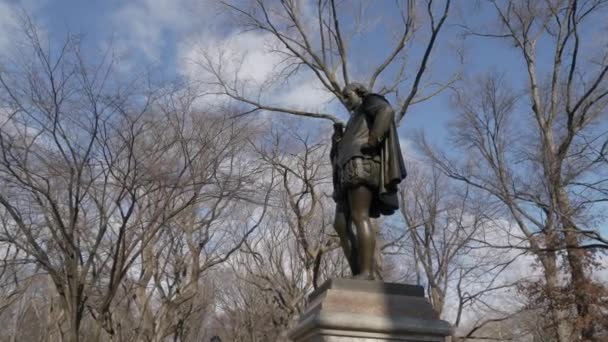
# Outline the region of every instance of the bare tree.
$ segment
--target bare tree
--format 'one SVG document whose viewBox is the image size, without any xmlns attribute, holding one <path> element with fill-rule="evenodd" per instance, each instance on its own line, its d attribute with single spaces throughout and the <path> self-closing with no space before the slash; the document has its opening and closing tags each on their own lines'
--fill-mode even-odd
<svg viewBox="0 0 608 342">
<path fill-rule="evenodd" d="M 110 50 L 105 51 L 98 63 L 94 63 L 81 51 L 79 38 L 70 36 L 61 47 L 43 41 L 36 26 L 26 18 L 23 26 L 27 44 L 0 71 L 0 109 L 7 111 L 0 133 L 0 175 L 3 185 L 0 201 L 3 217 L 0 242 L 34 261 L 50 278 L 60 300 L 52 315 L 58 318 L 60 337 L 69 341 L 80 341 L 82 324 L 89 318 L 95 321 L 93 339 L 100 338 L 100 328 L 111 338 L 115 337 L 120 321 L 112 310 L 130 291 L 128 276 L 140 267 L 144 280 L 148 275 L 149 257 L 155 243 L 166 243 L 164 231 L 176 227 L 182 227 L 181 241 L 188 241 L 190 274 L 179 297 L 188 297 L 190 287 L 197 288 L 201 270 L 225 260 L 256 227 L 257 214 L 243 220 L 240 227 L 227 225 L 222 238 L 233 237 L 235 245 L 229 248 L 209 228 L 232 199 L 244 198 L 260 189 L 242 190 L 254 170 L 246 170 L 237 160 L 235 139 L 243 132 L 243 125 L 236 125 L 225 117 L 197 116 L 191 112 L 163 111 L 159 99 L 163 92 L 150 90 L 147 77 L 121 81 L 113 70 L 114 60 Z M 167 289 L 171 281 L 158 278 L 158 289 Z M 239 240 L 234 233 L 247 227 Z M 258 199 L 257 206 L 265 207 L 264 197 Z M 202 250 L 209 259 L 200 261 Z M 139 278 L 139 285 L 149 284 Z"/>
<path fill-rule="evenodd" d="M 246 332 L 250 335 L 268 334 L 265 340 L 270 341 L 279 341 L 286 340 L 285 334 L 294 322 L 294 318 L 301 313 L 306 303 L 306 296 L 312 288 L 299 255 L 301 248 L 287 226 L 283 218 L 270 215 L 267 224 L 261 229 L 259 237 L 244 245 L 240 253 L 232 260 L 233 270 L 233 275 L 238 281 L 240 289 L 236 290 L 242 295 L 251 296 L 250 301 L 254 298 L 264 307 L 259 310 L 252 310 L 248 303 L 233 302 L 230 306 L 236 316 L 229 319 L 246 319 L 251 325 L 259 327 L 256 332 Z M 236 330 L 229 339 L 235 340 Z M 261 316 L 260 310 L 264 312 Z"/>
<path fill-rule="evenodd" d="M 259 156 L 270 172 L 275 173 L 280 183 L 274 191 L 268 216 L 256 236 L 242 246 L 240 251 L 232 260 L 232 277 L 236 278 L 241 289 L 234 289 L 229 293 L 243 299 L 239 302 L 228 298 L 222 301 L 230 307 L 232 314 L 224 319 L 235 319 L 249 326 L 258 327 L 255 331 L 231 331 L 228 339 L 287 341 L 286 333 L 294 322 L 294 317 L 301 314 L 306 304 L 306 296 L 325 279 L 345 271 L 347 267 L 341 255 L 338 239 L 331 228 L 332 216 L 328 202 L 332 200 L 327 194 L 330 171 L 328 150 L 322 140 L 309 136 L 303 137 L 294 128 L 273 128 L 269 137 L 256 144 Z M 250 308 L 251 301 L 262 302 L 264 307 L 257 311 Z"/>
<path fill-rule="evenodd" d="M 213 300 L 205 297 L 205 289 L 201 284 L 203 277 L 210 269 L 223 263 L 247 241 L 265 218 L 271 191 L 274 186 L 274 179 L 271 174 L 265 182 L 260 180 L 264 174 L 261 164 L 252 158 L 253 152 L 247 146 L 254 133 L 248 126 L 228 119 L 226 115 L 218 116 L 189 111 L 181 104 L 178 109 L 171 106 L 163 109 L 164 114 L 177 116 L 171 127 L 177 130 L 184 149 L 194 156 L 193 163 L 200 174 L 197 178 L 202 184 L 201 192 L 196 201 L 167 224 L 165 231 L 146 247 L 141 255 L 142 271 L 137 279 L 133 279 L 133 290 L 136 295 L 135 304 L 139 313 L 137 325 L 138 335 L 133 340 L 163 341 L 167 336 L 173 335 L 174 340 L 187 341 L 190 337 L 191 331 L 199 324 L 191 320 L 200 318 L 201 311 L 212 309 Z M 192 101 L 186 101 L 188 108 Z"/>
<path fill-rule="evenodd" d="M 594 172 L 598 166 L 596 160 L 588 157 L 596 136 L 592 128 L 594 123 L 606 114 L 607 96 L 608 51 L 605 46 L 597 51 L 584 49 L 589 37 L 581 31 L 606 14 L 605 8 L 606 2 L 602 0 L 583 2 L 573 0 L 541 3 L 530 1 L 510 1 L 503 6 L 496 2 L 492 3 L 498 18 L 504 26 L 500 35 L 489 35 L 509 40 L 521 53 L 528 75 L 528 93 L 535 123 L 539 131 L 537 157 L 538 166 L 543 172 L 546 198 L 539 199 L 537 194 L 524 194 L 530 202 L 546 210 L 547 221 L 555 221 L 557 236 L 550 236 L 549 248 L 564 247 L 578 316 L 573 336 L 587 340 L 595 340 L 594 316 L 598 314 L 594 304 L 593 294 L 597 292 L 589 278 L 588 261 L 589 253 L 581 248 L 581 239 L 602 239 L 597 229 L 585 228 L 586 222 L 581 222 L 582 213 L 595 203 L 606 201 L 605 176 Z M 547 82 L 543 82 L 544 75 L 537 70 L 537 48 L 539 39 L 548 38 L 554 50 Z M 591 176 L 592 180 L 587 182 L 590 173 L 601 178 Z M 581 138 L 591 134 L 591 139 Z"/>
<path fill-rule="evenodd" d="M 82 60 L 76 37 L 69 37 L 56 56 L 46 49 L 35 26 L 26 19 L 24 29 L 29 47 L 20 55 L 22 62 L 4 66 L 1 76 L 3 107 L 11 109 L 0 135 L 2 150 L 1 174 L 5 185 L 0 204 L 11 221 L 3 227 L 3 239 L 34 258 L 51 277 L 61 297 L 68 327 L 63 331 L 69 340 L 78 340 L 78 333 L 88 295 L 85 291 L 98 274 L 94 267 L 102 241 L 109 229 L 109 214 L 105 209 L 107 198 L 96 202 L 91 193 L 100 185 L 101 193 L 114 185 L 111 176 L 103 173 L 108 169 L 99 168 L 103 155 L 100 143 L 103 129 L 108 119 L 107 113 L 113 110 L 127 94 L 106 99 L 105 86 L 109 76 L 108 63 L 101 63 L 93 69 Z M 101 214 L 94 213 L 96 205 L 102 208 Z"/>
<path fill-rule="evenodd" d="M 519 250 L 511 254 L 498 254 L 482 242 L 489 238 L 501 236 L 495 221 L 497 206 L 488 197 L 475 192 L 467 185 L 462 186 L 444 175 L 434 166 L 412 161 L 417 166 L 411 169 L 407 179 L 400 187 L 401 213 L 407 227 L 402 236 L 383 246 L 393 254 L 399 254 L 411 260 L 411 268 L 415 270 L 414 282 L 426 287 L 430 302 L 442 318 L 450 320 L 454 328 L 454 340 L 465 340 L 467 327 L 462 325 L 472 325 L 471 330 L 492 320 L 508 316 L 512 313 L 502 309 L 491 299 L 500 296 L 517 284 L 503 273 L 523 253 Z M 470 322 L 475 316 L 479 317 L 478 322 Z M 462 317 L 467 314 L 467 321 Z"/>
<path fill-rule="evenodd" d="M 243 275 L 239 277 L 234 273 L 222 275 L 221 280 L 225 283 L 218 297 L 218 307 L 221 312 L 216 318 L 215 324 L 210 328 L 224 340 L 244 342 L 255 341 L 285 341 L 282 337 L 283 327 L 287 322 L 283 320 L 287 317 L 281 317 L 281 313 L 277 308 L 274 296 L 271 291 L 262 290 Z"/>
<path fill-rule="evenodd" d="M 0 243 L 3 256 L 0 260 L 0 318 L 4 322 L 2 332 L 0 336 L 0 341 L 17 341 L 21 339 L 28 339 L 32 340 L 41 338 L 46 327 L 44 309 L 48 304 L 47 297 L 48 289 L 45 285 L 46 278 L 35 265 L 33 260 L 10 243 Z M 11 221 L 4 219 L 4 225 Z"/>
<path fill-rule="evenodd" d="M 450 10 L 451 0 L 438 2 L 409 0 L 404 2 L 382 3 L 388 6 L 394 5 L 394 10 L 387 10 L 385 14 L 393 17 L 385 18 L 384 23 L 394 23 L 392 35 L 392 47 L 382 53 L 383 57 L 376 65 L 370 65 L 369 60 L 357 60 L 355 54 L 351 49 L 356 37 L 364 34 L 370 19 L 365 13 L 372 10 L 373 2 L 340 2 L 332 0 L 307 1 L 291 0 L 277 2 L 271 1 L 255 0 L 245 4 L 228 1 L 222 2 L 231 12 L 244 30 L 258 32 L 273 38 L 268 51 L 279 59 L 275 74 L 261 84 L 252 84 L 241 76 L 240 62 L 230 63 L 234 56 L 228 55 L 219 46 L 219 51 L 201 51 L 201 60 L 197 62 L 210 76 L 206 83 L 214 89 L 211 93 L 224 95 L 248 106 L 243 115 L 259 111 L 269 111 L 329 120 L 339 122 L 338 118 L 331 114 L 321 113 L 274 105 L 265 98 L 266 93 L 277 81 L 284 82 L 303 74 L 313 75 L 326 91 L 342 101 L 341 89 L 348 83 L 352 82 L 354 69 L 359 80 L 382 95 L 394 96 L 398 121 L 402 120 L 410 106 L 436 95 L 451 85 L 458 76 L 453 75 L 440 82 L 429 80 L 429 69 L 431 57 Z M 420 46 L 420 40 L 424 41 L 420 56 L 412 52 L 415 45 Z"/>
<path fill-rule="evenodd" d="M 315 288 L 319 285 L 320 268 L 324 254 L 338 247 L 336 239 L 330 239 L 329 232 L 333 233 L 332 222 L 326 210 L 329 206 L 327 193 L 330 174 L 330 169 L 327 144 L 322 140 L 308 135 L 303 136 L 293 128 L 284 133 L 274 129 L 271 136 L 262 147 L 258 148 L 258 152 L 265 163 L 279 175 L 282 185 L 282 190 L 276 192 L 277 206 L 282 212 L 282 221 L 290 231 L 294 239 L 297 254 L 303 269 L 306 284 Z M 286 138 L 291 138 L 294 142 L 288 142 Z"/>
<path fill-rule="evenodd" d="M 527 251 L 536 257 L 542 268 L 543 278 L 540 291 L 535 291 L 538 301 L 545 303 L 551 318 L 548 328 L 556 340 L 565 341 L 576 339 L 594 341 L 598 328 L 597 317 L 601 316 L 601 303 L 598 299 L 604 290 L 602 285 L 594 282 L 590 276 L 594 264 L 590 261 L 592 250 L 584 250 L 585 239 L 600 232 L 589 226 L 593 203 L 601 203 L 602 192 L 584 192 L 581 197 L 580 189 L 597 182 L 603 183 L 595 158 L 588 158 L 590 143 L 584 138 L 593 133 L 592 123 L 604 113 L 606 102 L 595 87 L 582 92 L 576 91 L 586 97 L 575 100 L 586 103 L 587 109 L 578 108 L 574 111 L 554 93 L 564 91 L 574 98 L 566 89 L 575 85 L 566 82 L 567 87 L 550 86 L 542 88 L 536 83 L 532 60 L 527 60 L 531 75 L 529 93 L 533 105 L 532 118 L 527 118 L 525 109 L 518 115 L 518 96 L 500 75 L 492 75 L 478 81 L 478 86 L 459 94 L 457 101 L 460 116 L 454 125 L 453 136 L 455 143 L 463 153 L 464 158 L 450 158 L 432 148 L 422 138 L 422 145 L 430 159 L 450 177 L 494 198 L 502 207 L 501 214 L 518 228 L 518 232 L 501 241 L 485 242 L 490 246 L 500 249 L 518 249 Z M 564 259 L 566 266 L 564 271 L 568 276 L 568 284 L 562 284 L 559 262 L 560 250 L 565 251 Z M 530 131 L 514 125 L 517 120 L 537 124 Z M 509 14 L 515 16 L 526 9 L 510 4 Z M 523 46 L 525 54 L 531 53 L 528 40 Z M 565 7 L 563 12 L 572 14 L 573 7 Z M 565 320 L 573 312 L 572 325 Z M 595 80 L 602 83 L 604 74 L 600 74 Z M 557 68 L 553 77 L 563 77 Z M 516 40 L 518 31 L 509 37 Z M 501 8 L 497 7 L 498 14 L 503 13 Z M 529 289 L 539 288 L 536 284 Z"/>
</svg>

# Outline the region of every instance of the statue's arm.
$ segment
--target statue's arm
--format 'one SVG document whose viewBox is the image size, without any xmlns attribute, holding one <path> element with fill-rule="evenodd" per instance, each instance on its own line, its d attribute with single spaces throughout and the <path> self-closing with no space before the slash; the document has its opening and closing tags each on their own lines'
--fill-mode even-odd
<svg viewBox="0 0 608 342">
<path fill-rule="evenodd" d="M 337 146 L 338 144 L 341 140 L 343 136 L 344 132 L 344 127 L 342 123 L 335 123 L 334 126 L 334 131 L 332 135 L 331 141 L 330 158 L 332 161 L 337 155 Z"/>
<path fill-rule="evenodd" d="M 382 143 L 388 132 L 389 132 L 391 123 L 394 121 L 394 112 L 390 105 L 387 101 L 381 100 L 377 100 L 377 102 L 381 102 L 375 105 L 371 112 L 374 115 L 373 126 L 370 131 L 368 144 L 373 147 L 375 147 Z"/>
<path fill-rule="evenodd" d="M 332 137 L 332 143 L 336 143 L 340 141 L 341 140 L 344 133 L 344 127 L 343 123 L 339 122 L 340 123 L 335 123 L 333 127 L 334 127 L 334 131 Z"/>
</svg>

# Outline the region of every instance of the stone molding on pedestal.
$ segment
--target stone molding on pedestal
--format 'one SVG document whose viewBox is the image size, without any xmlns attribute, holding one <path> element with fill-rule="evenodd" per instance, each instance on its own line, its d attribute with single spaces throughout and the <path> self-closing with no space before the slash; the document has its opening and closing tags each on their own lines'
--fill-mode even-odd
<svg viewBox="0 0 608 342">
<path fill-rule="evenodd" d="M 390 341 L 417 342 L 444 342 L 451 333 L 451 325 L 439 318 L 429 302 L 424 297 L 424 289 L 419 286 L 384 283 L 380 281 L 370 281 L 347 279 L 330 279 L 309 296 L 309 304 L 296 325 L 289 333 L 290 339 L 295 342 L 355 342 Z"/>
</svg>

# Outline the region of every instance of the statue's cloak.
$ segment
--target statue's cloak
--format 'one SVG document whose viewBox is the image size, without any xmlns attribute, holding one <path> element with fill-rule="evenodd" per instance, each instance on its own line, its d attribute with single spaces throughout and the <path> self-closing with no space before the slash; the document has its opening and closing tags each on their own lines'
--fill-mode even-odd
<svg viewBox="0 0 608 342">
<path fill-rule="evenodd" d="M 371 217 L 378 217 L 379 214 L 386 215 L 392 215 L 399 207 L 399 203 L 397 193 L 399 184 L 407 175 L 400 147 L 399 141 L 395 124 L 391 123 L 390 129 L 381 147 L 381 166 L 379 187 L 377 199 L 372 204 L 370 211 Z"/>
<path fill-rule="evenodd" d="M 380 118 L 377 114 L 373 119 L 375 120 L 389 120 L 390 122 L 388 129 L 380 144 L 380 179 L 378 192 L 370 209 L 370 217 L 376 217 L 383 215 L 392 215 L 399 207 L 399 202 L 397 193 L 399 183 L 405 178 L 407 174 L 400 146 L 399 139 L 394 119 L 394 111 L 391 109 L 388 114 L 384 114 Z M 373 112 L 373 107 L 378 106 L 378 101 L 383 101 L 389 106 L 388 101 L 380 95 L 373 94 L 365 97 L 363 105 L 369 112 Z M 378 122 L 374 122 L 375 127 Z"/>
</svg>

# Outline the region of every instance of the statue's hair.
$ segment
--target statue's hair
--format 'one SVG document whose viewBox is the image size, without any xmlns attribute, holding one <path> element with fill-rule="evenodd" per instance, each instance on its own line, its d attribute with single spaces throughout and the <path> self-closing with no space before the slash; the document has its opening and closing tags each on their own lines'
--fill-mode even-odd
<svg viewBox="0 0 608 342">
<path fill-rule="evenodd" d="M 352 82 L 345 86 L 343 90 L 343 94 L 344 93 L 348 91 L 352 91 L 355 92 L 358 96 L 363 97 L 370 94 L 370 92 L 363 84 L 356 82 Z"/>
</svg>

